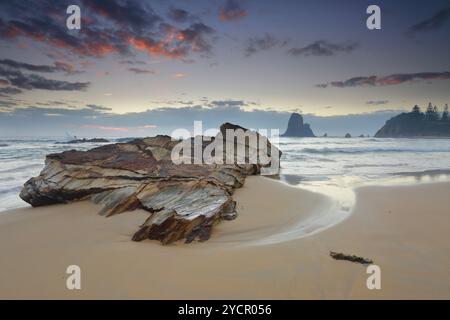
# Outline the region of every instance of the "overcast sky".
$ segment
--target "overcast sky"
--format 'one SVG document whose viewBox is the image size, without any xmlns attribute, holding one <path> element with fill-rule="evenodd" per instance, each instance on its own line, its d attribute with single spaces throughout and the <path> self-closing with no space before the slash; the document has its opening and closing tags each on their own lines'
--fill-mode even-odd
<svg viewBox="0 0 450 320">
<path fill-rule="evenodd" d="M 194 120 L 204 120 L 206 126 L 216 126 L 222 122 L 231 121 L 254 128 L 278 128 L 283 131 L 290 113 L 294 111 L 302 112 L 317 134 L 342 134 L 346 132 L 372 134 L 391 116 L 416 104 L 426 106 L 429 101 L 441 107 L 450 100 L 450 6 L 448 0 L 396 1 L 249 0 L 239 1 L 223 0 L 143 1 L 109 0 L 32 1 L 23 0 L 0 2 L 0 136 L 41 135 L 63 135 L 67 132 L 81 136 L 138 136 L 168 133 L 176 127 L 191 128 Z M 68 30 L 66 26 L 66 7 L 71 4 L 80 5 L 82 18 L 81 30 Z M 381 30 L 368 30 L 366 26 L 366 7 L 375 3 L 381 7 Z"/>
</svg>

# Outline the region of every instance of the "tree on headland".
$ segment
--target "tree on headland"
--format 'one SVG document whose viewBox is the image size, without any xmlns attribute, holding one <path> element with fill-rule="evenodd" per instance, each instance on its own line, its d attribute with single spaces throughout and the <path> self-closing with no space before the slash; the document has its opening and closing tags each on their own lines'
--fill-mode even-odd
<svg viewBox="0 0 450 320">
<path fill-rule="evenodd" d="M 420 107 L 417 105 L 415 105 L 412 109 L 412 113 L 419 114 L 421 113 Z"/>
<path fill-rule="evenodd" d="M 422 120 L 424 116 L 424 115 L 421 111 L 420 107 L 417 105 L 415 105 L 412 109 L 411 113 L 410 113 L 413 119 L 420 120 Z"/>
<path fill-rule="evenodd" d="M 442 116 L 442 120 L 444 121 L 448 121 L 449 119 L 449 117 L 448 104 L 445 104 L 444 110 Z"/>
<path fill-rule="evenodd" d="M 425 115 L 426 120 L 432 121 L 437 120 L 439 120 L 439 115 L 438 110 L 436 106 L 433 107 L 431 103 L 432 102 L 430 102 L 427 108 Z"/>
</svg>

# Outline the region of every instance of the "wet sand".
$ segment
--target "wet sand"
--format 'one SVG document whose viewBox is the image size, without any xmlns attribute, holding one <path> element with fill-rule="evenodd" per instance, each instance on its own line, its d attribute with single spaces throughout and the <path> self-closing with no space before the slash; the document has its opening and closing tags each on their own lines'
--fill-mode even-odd
<svg viewBox="0 0 450 320">
<path fill-rule="evenodd" d="M 204 243 L 163 246 L 155 241 L 131 242 L 131 237 L 148 215 L 145 211 L 136 211 L 107 218 L 96 215 L 97 207 L 89 202 L 21 209 L 0 213 L 0 298 L 53 299 L 106 298 L 169 299 L 349 299 L 389 299 L 450 299 L 450 183 L 438 183 L 396 187 L 364 187 L 356 190 L 356 203 L 351 215 L 342 222 L 327 229 L 308 235 L 311 218 L 329 210 L 335 210 L 333 202 L 324 196 L 287 185 L 264 177 L 250 177 L 243 188 L 236 191 L 239 215 L 235 221 L 225 221 L 217 225 L 211 239 Z M 350 262 L 333 260 L 329 255 L 329 250 L 371 258 L 381 269 L 381 290 L 369 290 L 366 286 L 366 266 Z M 67 290 L 66 285 L 66 267 L 74 264 L 81 266 L 81 290 Z M 304 227 L 306 235 L 294 231 Z"/>
</svg>

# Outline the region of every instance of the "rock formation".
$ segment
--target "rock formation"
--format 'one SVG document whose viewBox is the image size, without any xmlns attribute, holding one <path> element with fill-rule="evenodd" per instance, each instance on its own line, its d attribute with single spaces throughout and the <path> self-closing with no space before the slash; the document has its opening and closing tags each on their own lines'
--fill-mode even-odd
<svg viewBox="0 0 450 320">
<path fill-rule="evenodd" d="M 134 140 L 127 143 L 110 144 L 86 151 L 73 150 L 47 156 L 45 167 L 39 176 L 32 178 L 26 182 L 20 194 L 21 198 L 35 207 L 40 206 L 89 199 L 101 205 L 100 214 L 108 216 L 142 208 L 152 214 L 134 235 L 132 240 L 155 239 L 165 244 L 184 239 L 188 243 L 196 239 L 203 241 L 209 238 L 213 225 L 223 219 L 228 220 L 236 217 L 236 204 L 232 197 L 234 189 L 242 186 L 247 175 L 259 174 L 262 167 L 268 167 L 271 163 L 261 163 L 260 158 L 254 163 L 248 163 L 250 155 L 260 152 L 259 144 L 256 148 L 249 144 L 248 140 L 240 141 L 236 138 L 232 141 L 233 149 L 225 145 L 221 157 L 234 159 L 231 164 L 194 164 L 194 147 L 191 142 L 200 140 L 200 150 L 204 151 L 211 144 L 220 142 L 219 135 L 214 138 L 205 139 L 198 137 L 182 141 L 174 141 L 168 135 Z M 280 156 L 281 152 L 266 139 L 255 132 L 228 123 L 221 126 L 221 135 L 228 129 L 240 129 L 256 138 L 267 146 L 266 155 Z M 181 144 L 192 151 L 190 156 L 183 158 L 190 163 L 174 164 L 171 154 L 174 148 Z M 245 164 L 239 164 L 236 151 L 238 146 L 245 148 Z"/>
<path fill-rule="evenodd" d="M 345 138 L 351 138 L 352 137 L 350 133 L 347 133 L 345 136 Z"/>
<path fill-rule="evenodd" d="M 311 129 L 309 124 L 303 122 L 303 119 L 301 115 L 297 113 L 293 113 L 290 117 L 288 122 L 288 126 L 286 132 L 281 136 L 284 137 L 316 137 Z"/>
</svg>

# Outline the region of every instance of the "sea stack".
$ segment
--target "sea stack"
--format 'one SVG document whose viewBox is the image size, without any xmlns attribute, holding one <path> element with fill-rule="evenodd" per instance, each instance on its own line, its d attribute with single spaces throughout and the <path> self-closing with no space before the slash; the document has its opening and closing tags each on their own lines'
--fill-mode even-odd
<svg viewBox="0 0 450 320">
<path fill-rule="evenodd" d="M 309 124 L 303 122 L 303 118 L 300 114 L 296 113 L 293 113 L 290 117 L 288 122 L 288 126 L 285 133 L 281 135 L 283 136 L 281 137 L 316 137 L 311 129 Z"/>
</svg>

